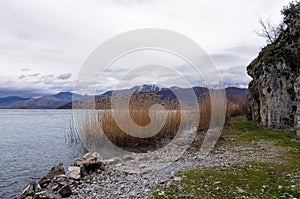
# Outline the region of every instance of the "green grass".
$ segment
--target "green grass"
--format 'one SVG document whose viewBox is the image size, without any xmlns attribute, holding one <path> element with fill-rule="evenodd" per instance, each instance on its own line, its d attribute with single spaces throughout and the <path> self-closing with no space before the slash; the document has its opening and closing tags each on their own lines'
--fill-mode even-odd
<svg viewBox="0 0 300 199">
<path fill-rule="evenodd" d="M 255 198 L 253 197 L 262 198 L 267 198 L 287 196 L 289 197 L 300 198 L 300 186 L 298 177 L 300 173 L 295 170 L 291 171 L 287 168 L 268 164 L 256 163 L 251 162 L 244 165 L 236 165 L 229 168 L 219 167 L 198 169 L 177 174 L 182 177 L 182 181 L 176 182 L 169 188 L 164 190 L 164 196 L 160 196 L 155 193 L 156 198 L 185 198 L 189 197 L 198 198 L 240 198 L 244 197 Z"/>
<path fill-rule="evenodd" d="M 284 131 L 268 129 L 263 128 L 254 122 L 245 120 L 245 117 L 237 117 L 235 118 L 234 118 L 231 125 L 227 131 L 229 132 L 224 135 L 225 140 L 227 138 L 232 139 L 237 142 L 249 142 L 263 140 L 273 141 L 277 142 L 278 145 L 286 147 L 290 147 L 294 148 L 299 151 L 300 147 L 300 143 L 295 142 L 296 131 Z"/>
<path fill-rule="evenodd" d="M 300 198 L 300 143 L 294 142 L 295 132 L 264 129 L 253 122 L 248 121 L 243 117 L 238 117 L 233 119 L 230 126 L 223 136 L 226 139 L 220 143 L 231 146 L 236 143 L 240 144 L 266 140 L 267 141 L 272 141 L 276 144 L 287 148 L 286 153 L 280 158 L 286 160 L 283 164 L 267 163 L 249 162 L 229 167 L 200 168 L 195 170 L 178 173 L 177 176 L 181 177 L 182 181 L 173 181 L 172 186 L 168 188 L 160 188 L 160 191 L 154 193 L 154 198 Z"/>
</svg>

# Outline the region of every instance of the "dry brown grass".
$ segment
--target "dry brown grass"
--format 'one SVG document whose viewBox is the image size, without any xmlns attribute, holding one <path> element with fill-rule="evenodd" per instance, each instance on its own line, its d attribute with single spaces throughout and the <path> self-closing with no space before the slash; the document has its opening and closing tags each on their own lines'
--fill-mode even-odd
<svg viewBox="0 0 300 199">
<path fill-rule="evenodd" d="M 99 146 L 106 142 L 111 142 L 115 145 L 122 148 L 145 150 L 155 150 L 156 148 L 166 144 L 177 134 L 180 124 L 189 125 L 189 121 L 181 121 L 181 111 L 185 111 L 189 112 L 192 118 L 196 110 L 200 111 L 200 118 L 199 125 L 197 130 L 199 139 L 198 143 L 200 146 L 203 136 L 203 134 L 209 127 L 212 115 L 211 106 L 211 99 L 209 95 L 206 95 L 200 105 L 180 107 L 178 101 L 162 101 L 156 96 L 151 94 L 150 96 L 144 95 L 134 95 L 130 102 L 130 118 L 129 118 L 124 109 L 120 108 L 113 110 L 110 109 L 110 105 L 105 105 L 105 110 L 86 110 L 82 112 L 82 118 L 79 124 L 76 124 L 80 133 L 81 138 L 88 147 Z M 163 115 L 167 115 L 165 125 L 153 136 L 147 137 L 147 133 L 141 129 L 136 132 L 134 136 L 125 132 L 120 128 L 115 119 L 112 111 L 120 118 L 122 125 L 127 129 L 133 129 L 129 119 L 133 120 L 136 125 L 144 127 L 152 123 L 158 123 L 161 121 L 165 121 Z M 235 100 L 228 99 L 226 121 L 230 117 L 237 115 L 244 114 L 244 110 L 245 104 L 243 100 L 233 99 Z M 152 122 L 149 114 L 150 108 L 152 105 L 157 103 L 163 106 L 166 110 L 152 111 Z M 216 98 L 217 104 L 216 110 L 224 108 L 224 102 L 218 102 L 219 98 Z M 141 138 L 140 134 L 146 135 L 146 138 Z M 153 129 L 147 129 L 152 132 L 155 131 L 154 126 Z"/>
</svg>

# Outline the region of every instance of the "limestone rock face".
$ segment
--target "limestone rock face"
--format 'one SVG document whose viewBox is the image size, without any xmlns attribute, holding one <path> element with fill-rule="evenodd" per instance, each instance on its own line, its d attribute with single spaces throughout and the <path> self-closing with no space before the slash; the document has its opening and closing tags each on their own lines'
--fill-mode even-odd
<svg viewBox="0 0 300 199">
<path fill-rule="evenodd" d="M 297 133 L 296 138 L 298 140 L 300 140 L 300 76 L 298 76 L 295 82 L 294 88 L 296 93 L 297 98 L 296 102 L 298 103 L 296 114 L 296 121 L 295 128 Z"/>
<path fill-rule="evenodd" d="M 300 130 L 300 59 L 300 19 L 298 19 L 285 30 L 274 43 L 263 48 L 259 55 L 247 68 L 247 73 L 254 79 L 249 83 L 248 103 L 249 113 L 248 118 L 254 120 L 264 127 L 276 129 L 291 129 Z M 300 139 L 300 131 L 298 135 Z"/>
</svg>

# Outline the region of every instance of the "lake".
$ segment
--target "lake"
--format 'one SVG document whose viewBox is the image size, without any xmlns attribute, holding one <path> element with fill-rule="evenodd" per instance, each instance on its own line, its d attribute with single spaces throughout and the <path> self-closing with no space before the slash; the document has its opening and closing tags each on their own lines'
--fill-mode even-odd
<svg viewBox="0 0 300 199">
<path fill-rule="evenodd" d="M 73 162 L 75 158 L 82 156 L 85 152 L 83 148 L 80 144 L 71 144 L 65 139 L 70 130 L 70 124 L 72 116 L 72 110 L 26 110 L 0 110 L 0 154 L 0 198 L 8 198 L 14 195 L 18 195 L 27 185 L 32 179 L 37 180 L 44 175 L 55 165 L 60 162 L 64 163 L 65 168 Z"/>
</svg>

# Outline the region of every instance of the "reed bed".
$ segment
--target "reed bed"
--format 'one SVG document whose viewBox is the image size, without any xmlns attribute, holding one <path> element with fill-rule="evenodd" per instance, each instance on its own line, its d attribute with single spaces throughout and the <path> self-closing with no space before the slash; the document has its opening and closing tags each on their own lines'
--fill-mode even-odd
<svg viewBox="0 0 300 199">
<path fill-rule="evenodd" d="M 73 126 L 73 131 L 76 131 L 82 141 L 90 148 L 94 146 L 100 146 L 108 142 L 109 142 L 121 148 L 138 150 L 141 151 L 155 150 L 166 144 L 175 137 L 178 132 L 180 125 L 183 125 L 185 129 L 190 127 L 189 120 L 187 117 L 186 121 L 181 121 L 181 115 L 183 111 L 188 112 L 191 120 L 196 111 L 200 111 L 200 118 L 197 130 L 197 144 L 200 145 L 206 131 L 209 127 L 212 115 L 211 99 L 209 95 L 205 95 L 201 103 L 197 104 L 180 107 L 178 101 L 173 101 L 161 100 L 152 94 L 150 97 L 140 96 L 135 96 L 134 100 L 131 100 L 129 109 L 130 117 L 129 119 L 125 109 L 120 108 L 111 110 L 110 106 L 105 105 L 106 109 L 104 110 L 81 110 L 80 119 L 76 120 L 77 124 Z M 228 99 L 227 107 L 226 122 L 230 117 L 246 113 L 246 107 L 244 100 L 240 99 Z M 121 120 L 122 126 L 126 129 L 134 129 L 130 120 L 134 121 L 135 125 L 142 127 L 146 127 L 152 123 L 156 124 L 166 120 L 164 124 L 154 136 L 147 136 L 147 133 L 157 130 L 155 125 L 148 129 L 148 132 L 141 128 L 134 134 L 128 134 L 127 131 L 122 130 L 114 118 L 116 114 Z M 159 103 L 166 109 L 163 110 L 150 110 L 151 105 Z M 216 98 L 217 102 L 217 107 L 214 108 L 221 110 L 225 108 L 223 100 L 218 103 L 219 98 Z M 143 138 L 139 135 L 143 135 Z"/>
</svg>

